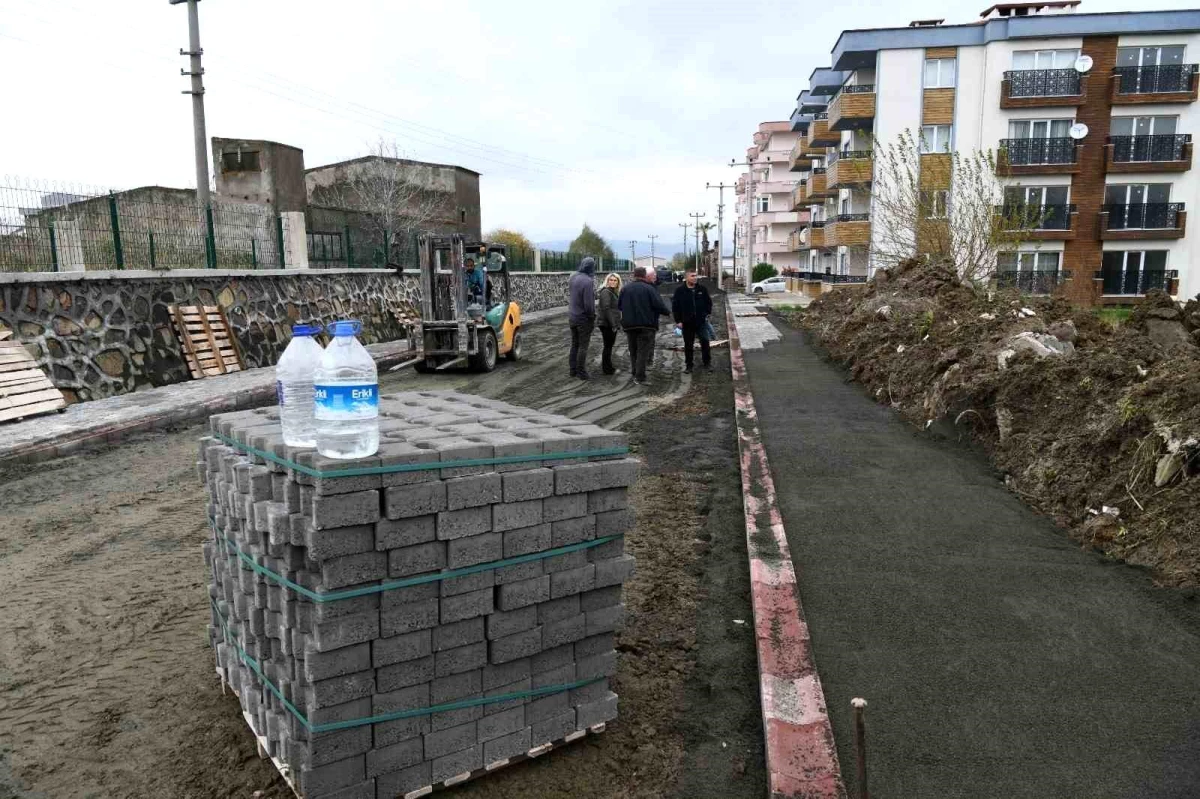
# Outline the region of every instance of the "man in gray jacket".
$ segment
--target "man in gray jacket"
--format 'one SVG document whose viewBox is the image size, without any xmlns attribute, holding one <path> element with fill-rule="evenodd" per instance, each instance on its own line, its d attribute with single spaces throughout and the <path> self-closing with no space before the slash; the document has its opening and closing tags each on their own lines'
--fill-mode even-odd
<svg viewBox="0 0 1200 799">
<path fill-rule="evenodd" d="M 569 306 L 569 322 L 571 333 L 571 345 L 569 357 L 570 376 L 586 380 L 590 377 L 587 371 L 587 354 L 590 338 L 594 329 L 596 314 L 593 276 L 595 271 L 595 261 L 591 256 L 582 258 L 577 272 L 573 274 L 568 284 Z"/>
</svg>

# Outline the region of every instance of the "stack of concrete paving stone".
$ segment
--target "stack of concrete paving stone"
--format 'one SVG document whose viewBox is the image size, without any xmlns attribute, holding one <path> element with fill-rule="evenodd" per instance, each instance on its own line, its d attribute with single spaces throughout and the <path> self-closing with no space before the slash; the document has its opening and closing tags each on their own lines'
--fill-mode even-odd
<svg viewBox="0 0 1200 799">
<path fill-rule="evenodd" d="M 197 467 L 207 486 L 212 538 L 203 548 L 211 571 L 212 639 L 222 680 L 236 691 L 260 746 L 304 799 L 420 796 L 603 729 L 618 711 L 608 680 L 615 672 L 614 634 L 623 622 L 622 584 L 634 571 L 622 537 L 634 524 L 627 493 L 638 472 L 623 435 L 573 420 L 455 392 L 428 391 L 390 395 L 380 400 L 381 446 L 375 457 L 352 461 L 334 460 L 283 445 L 276 408 L 212 416 Z"/>
</svg>

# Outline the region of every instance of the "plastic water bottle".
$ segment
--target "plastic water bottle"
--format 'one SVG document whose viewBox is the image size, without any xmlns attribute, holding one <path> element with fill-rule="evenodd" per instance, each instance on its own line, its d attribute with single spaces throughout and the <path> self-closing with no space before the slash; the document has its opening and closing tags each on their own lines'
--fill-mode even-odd
<svg viewBox="0 0 1200 799">
<path fill-rule="evenodd" d="M 355 337 L 361 330 L 361 323 L 355 319 L 330 323 L 327 331 L 334 337 L 322 354 L 314 376 L 314 389 L 317 449 L 320 454 L 330 458 L 349 459 L 368 457 L 377 451 L 379 442 L 378 409 L 378 379 L 376 366 L 371 356 Z"/>
<path fill-rule="evenodd" d="M 314 374 L 322 354 L 322 347 L 314 337 L 321 329 L 319 325 L 297 325 L 292 328 L 292 338 L 276 365 L 276 385 L 283 439 L 288 446 L 311 447 L 316 445 L 316 428 L 314 416 Z"/>
</svg>

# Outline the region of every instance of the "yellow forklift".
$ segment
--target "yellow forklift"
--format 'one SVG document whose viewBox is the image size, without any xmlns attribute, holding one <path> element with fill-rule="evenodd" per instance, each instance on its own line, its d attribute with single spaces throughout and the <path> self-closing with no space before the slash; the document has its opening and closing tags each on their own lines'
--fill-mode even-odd
<svg viewBox="0 0 1200 799">
<path fill-rule="evenodd" d="M 418 238 L 421 302 L 421 319 L 412 338 L 419 349 L 414 358 L 401 366 L 413 365 L 418 372 L 442 371 L 457 366 L 466 366 L 475 371 L 491 372 L 501 355 L 514 362 L 521 356 L 521 314 L 519 306 L 512 298 L 505 245 L 482 242 L 466 242 L 460 234 L 446 236 L 423 235 Z M 469 278 L 466 268 L 467 259 L 472 260 L 477 274 Z"/>
</svg>

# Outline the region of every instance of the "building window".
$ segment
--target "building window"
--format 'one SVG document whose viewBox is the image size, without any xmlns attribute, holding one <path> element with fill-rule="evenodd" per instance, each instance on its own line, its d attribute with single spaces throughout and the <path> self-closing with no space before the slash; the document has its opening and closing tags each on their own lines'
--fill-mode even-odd
<svg viewBox="0 0 1200 799">
<path fill-rule="evenodd" d="M 221 158 L 222 172 L 229 172 L 249 171 L 256 172 L 261 171 L 260 162 L 260 153 L 256 151 L 243 151 L 239 150 L 232 152 L 223 152 Z"/>
<path fill-rule="evenodd" d="M 1028 229 L 1063 230 L 1070 230 L 1069 186 L 1014 186 L 1005 188 L 1003 213 L 1008 224 Z"/>
<path fill-rule="evenodd" d="M 942 58 L 940 59 L 926 59 L 924 71 L 924 88 L 953 88 L 955 84 L 956 58 Z"/>
<path fill-rule="evenodd" d="M 1001 287 L 1016 288 L 1023 293 L 1036 294 L 1050 294 L 1059 283 L 1061 252 L 1009 252 L 999 254 L 997 260 L 997 285 Z"/>
<path fill-rule="evenodd" d="M 1184 64 L 1184 46 L 1180 45 L 1164 46 L 1128 47 L 1118 48 L 1117 65 L 1114 71 L 1118 78 L 1118 94 L 1136 93 L 1185 92 L 1190 90 L 1194 65 Z"/>
<path fill-rule="evenodd" d="M 1184 45 L 1170 45 L 1168 46 L 1122 47 L 1118 48 L 1117 59 L 1117 67 L 1149 67 L 1182 65 L 1184 56 Z"/>
<path fill-rule="evenodd" d="M 952 125 L 924 125 L 921 129 L 920 151 L 922 154 L 951 152 Z"/>
<path fill-rule="evenodd" d="M 1102 280 L 1102 293 L 1108 295 L 1141 295 L 1152 289 L 1167 289 L 1166 263 L 1167 252 L 1163 250 L 1156 251 L 1108 251 L 1103 253 L 1101 276 Z"/>
<path fill-rule="evenodd" d="M 1059 49 L 1052 50 L 1017 51 L 1013 53 L 1012 70 L 1040 70 L 1073 68 L 1075 62 L 1079 57 L 1080 49 Z"/>
<path fill-rule="evenodd" d="M 1107 185 L 1105 191 L 1105 210 L 1107 214 L 1107 230 L 1138 229 L 1172 229 L 1178 226 L 1179 205 L 1170 203 L 1171 184 L 1133 184 L 1129 185 Z"/>
<path fill-rule="evenodd" d="M 756 211 L 758 213 L 764 213 L 769 211 L 769 195 L 764 195 L 757 198 Z"/>
<path fill-rule="evenodd" d="M 948 217 L 949 190 L 935 190 L 931 191 L 921 191 L 920 210 L 921 218 L 934 219 L 944 219 Z"/>
</svg>

